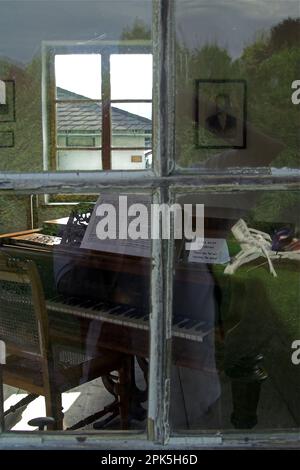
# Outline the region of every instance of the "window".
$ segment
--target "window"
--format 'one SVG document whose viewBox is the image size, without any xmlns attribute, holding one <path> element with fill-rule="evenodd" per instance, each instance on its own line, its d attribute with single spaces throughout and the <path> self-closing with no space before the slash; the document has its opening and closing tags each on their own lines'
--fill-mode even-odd
<svg viewBox="0 0 300 470">
<path fill-rule="evenodd" d="M 48 97 L 52 103 L 49 119 L 49 138 L 47 156 L 47 164 L 54 170 L 111 170 L 126 169 L 131 170 L 148 168 L 146 153 L 152 146 L 152 55 L 149 46 L 130 45 L 126 46 L 113 44 L 105 46 L 98 45 L 81 51 L 78 47 L 62 47 L 46 46 L 48 73 L 53 77 L 48 84 Z M 139 158 L 131 159 L 133 149 Z"/>
<path fill-rule="evenodd" d="M 76 135 L 74 135 L 70 134 L 66 136 L 66 146 L 69 147 L 95 147 L 96 139 L 96 137 L 89 135 L 80 134 Z"/>
<path fill-rule="evenodd" d="M 34 98 L 41 79 L 31 79 L 39 65 L 34 62 L 19 74 L 16 88 L 17 123 L 3 125 L 3 132 L 15 132 L 18 147 L 3 154 L 0 180 L 1 224 L 0 252 L 33 261 L 39 270 L 50 312 L 58 360 L 70 366 L 75 356 L 60 349 L 61 343 L 83 348 L 84 357 L 106 351 L 111 366 L 103 381 L 92 383 L 88 394 L 78 388 L 65 391 L 66 427 L 73 427 L 73 412 L 98 411 L 98 392 L 114 391 L 116 362 L 126 371 L 124 388 L 130 391 L 129 407 L 131 420 L 128 433 L 120 428 L 120 421 L 109 420 L 102 429 L 82 428 L 76 434 L 60 432 L 61 446 L 90 446 L 96 433 L 98 448 L 106 448 L 112 429 L 119 448 L 137 447 L 147 440 L 171 447 L 243 447 L 299 446 L 300 386 L 299 269 L 299 108 L 291 100 L 299 55 L 299 1 L 245 0 L 200 2 L 160 0 L 153 2 L 153 142 L 152 137 L 152 97 L 148 69 L 152 54 L 148 44 L 121 41 L 116 44 L 86 40 L 92 36 L 79 12 L 71 42 L 45 44 L 43 84 L 45 172 L 34 173 L 42 148 L 29 140 L 40 127 L 28 121 L 29 112 L 42 118 Z M 201 248 L 192 250 L 190 234 L 155 238 L 134 240 L 129 249 L 125 239 L 101 240 L 102 248 L 97 253 L 83 242 L 96 201 L 113 202 L 126 193 L 136 203 L 144 200 L 167 208 L 177 203 L 194 231 L 203 219 L 204 240 Z M 74 203 L 73 194 L 85 197 L 76 207 L 43 204 L 44 193 Z M 31 327 L 19 328 L 13 324 L 8 330 L 14 339 L 26 336 L 30 347 L 37 347 Z M 30 446 L 55 446 L 58 436 L 30 434 Z M 23 296 L 22 288 L 15 297 L 9 289 L 1 289 L 1 315 L 5 304 L 11 313 L 14 299 Z M 94 30 L 98 32 L 99 12 L 92 9 L 101 2 L 85 2 Z M 59 80 L 60 61 L 71 73 L 74 87 Z M 19 309 L 5 319 L 24 324 L 24 312 Z M 55 399 L 56 420 L 62 425 L 61 404 Z M 140 35 L 143 30 L 138 22 L 126 36 Z M 84 34 L 74 44 L 78 23 L 83 24 Z M 47 37 L 57 36 L 58 25 L 52 24 Z M 22 445 L 24 434 L 14 436 L 14 442 Z M 159 229 L 165 228 L 163 217 L 157 217 Z M 82 364 L 83 354 L 76 354 L 76 365 Z M 204 205 L 204 218 L 197 211 L 197 205 Z M 137 164 L 146 172 L 129 171 Z M 85 83 L 94 93 L 87 97 Z M 88 400 L 95 394 L 97 405 Z M 79 2 L 71 2 L 75 13 Z M 28 105 L 20 115 L 24 99 Z M 126 218 L 125 209 L 117 220 Z M 127 86 L 118 86 L 122 78 Z M 30 311 L 31 302 L 23 302 Z M 176 216 L 170 211 L 171 223 Z"/>
<path fill-rule="evenodd" d="M 141 163 L 142 159 L 143 158 L 139 155 L 132 155 L 131 157 L 131 161 L 134 163 Z"/>
</svg>

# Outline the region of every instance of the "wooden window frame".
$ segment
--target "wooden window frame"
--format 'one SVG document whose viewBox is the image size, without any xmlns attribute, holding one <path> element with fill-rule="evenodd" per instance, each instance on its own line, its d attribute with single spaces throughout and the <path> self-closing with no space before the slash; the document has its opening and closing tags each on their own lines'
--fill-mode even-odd
<svg viewBox="0 0 300 470">
<path fill-rule="evenodd" d="M 153 28 L 154 62 L 154 97 L 153 169 L 146 171 L 123 171 L 39 173 L 0 173 L 0 187 L 7 192 L 37 194 L 77 193 L 98 192 L 105 190 L 152 191 L 154 203 L 171 203 L 179 190 L 213 192 L 224 190 L 234 193 L 238 190 L 254 192 L 259 189 L 266 191 L 295 189 L 299 190 L 300 174 L 291 172 L 286 175 L 273 175 L 265 169 L 259 172 L 255 169 L 247 171 L 237 169 L 227 174 L 207 174 L 194 171 L 193 175 L 175 171 L 174 132 L 175 126 L 174 117 L 175 97 L 174 48 L 175 26 L 173 0 L 154 0 Z M 170 433 L 169 416 L 171 377 L 171 342 L 174 253 L 172 240 L 154 240 L 152 246 L 150 345 L 150 366 L 148 412 L 148 434 L 132 432 L 114 433 L 113 439 L 120 449 L 128 449 L 129 442 L 137 449 L 157 449 L 154 443 L 159 443 L 170 449 L 213 448 L 259 448 L 272 446 L 276 448 L 299 448 L 299 431 L 233 432 L 220 433 L 205 431 L 193 434 L 177 435 Z M 111 434 L 90 434 L 86 432 L 71 434 L 63 433 L 58 436 L 44 431 L 42 440 L 36 433 L 20 433 L 0 436 L 1 448 L 52 448 L 57 446 L 58 438 L 61 445 L 76 450 L 80 439 L 81 446 L 87 449 L 111 449 Z M 45 139 L 47 139 L 48 128 L 46 119 L 43 129 Z M 44 102 L 46 102 L 46 83 L 43 87 Z"/>
<path fill-rule="evenodd" d="M 56 107 L 58 103 L 71 102 L 85 102 L 101 104 L 102 110 L 101 137 L 102 139 L 101 146 L 93 147 L 75 146 L 67 150 L 101 150 L 102 154 L 102 170 L 95 171 L 106 171 L 111 170 L 111 155 L 112 151 L 135 150 L 149 150 L 149 147 L 133 146 L 112 146 L 112 139 L 111 116 L 111 109 L 114 103 L 152 103 L 153 99 L 111 99 L 110 56 L 113 54 L 152 54 L 152 50 L 151 41 L 133 41 L 99 41 L 91 42 L 87 45 L 80 45 L 74 41 L 68 41 L 44 42 L 42 50 L 43 98 L 43 130 L 44 150 L 43 154 L 44 170 L 59 171 L 57 157 L 57 151 L 64 149 L 57 144 Z M 55 61 L 55 56 L 60 54 L 99 54 L 101 57 L 101 99 L 64 100 L 64 99 L 58 100 L 56 96 L 55 73 L 54 65 Z"/>
</svg>

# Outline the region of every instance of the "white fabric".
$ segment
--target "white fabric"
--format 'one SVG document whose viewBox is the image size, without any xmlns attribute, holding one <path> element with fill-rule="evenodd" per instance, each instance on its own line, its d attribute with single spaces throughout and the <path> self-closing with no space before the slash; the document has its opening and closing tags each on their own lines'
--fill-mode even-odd
<svg viewBox="0 0 300 470">
<path fill-rule="evenodd" d="M 6 364 L 6 346 L 4 341 L 0 340 L 0 364 L 2 365 Z"/>
<path fill-rule="evenodd" d="M 287 259 L 292 259 L 300 261 L 300 250 L 295 251 L 277 252 L 272 250 L 271 238 L 267 233 L 259 231 L 255 229 L 248 228 L 245 222 L 241 218 L 232 228 L 232 232 L 236 239 L 240 244 L 241 250 L 233 259 L 231 263 L 227 265 L 224 271 L 225 274 L 234 274 L 239 267 L 259 257 L 263 257 L 267 258 L 270 272 L 274 277 L 278 277 L 273 265 L 272 260 Z"/>
</svg>

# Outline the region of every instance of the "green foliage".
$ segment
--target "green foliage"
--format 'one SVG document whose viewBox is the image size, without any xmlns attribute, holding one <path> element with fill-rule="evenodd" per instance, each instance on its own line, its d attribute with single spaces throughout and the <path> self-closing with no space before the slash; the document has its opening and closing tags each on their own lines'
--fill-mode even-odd
<svg viewBox="0 0 300 470">
<path fill-rule="evenodd" d="M 291 87 L 292 82 L 299 77 L 300 49 L 300 43 L 297 39 L 300 35 L 300 20 L 287 19 L 273 27 L 269 36 L 265 36 L 246 48 L 239 62 L 239 66 L 242 76 L 246 78 L 248 83 L 248 106 L 249 118 L 256 127 L 268 135 L 284 142 L 285 148 L 272 163 L 272 166 L 300 168 L 300 156 L 299 152 L 300 144 L 299 126 L 300 120 L 300 107 L 292 104 L 291 99 L 292 92 Z M 295 192 L 270 193 L 262 195 L 252 215 L 254 219 L 267 222 L 291 221 L 299 229 L 299 195 Z M 263 222 L 259 226 L 263 230 Z"/>
<path fill-rule="evenodd" d="M 278 24 L 274 26 L 271 30 L 269 45 L 270 50 L 274 51 L 278 51 L 290 47 L 299 47 L 300 43 L 300 18 L 287 18 Z"/>
<path fill-rule="evenodd" d="M 246 54 L 246 60 L 242 59 L 240 63 L 241 74 L 248 80 L 248 103 L 249 117 L 251 121 L 257 128 L 278 139 L 282 140 L 287 147 L 294 152 L 299 146 L 299 135 L 298 131 L 300 114 L 299 113 L 300 109 L 291 103 L 291 84 L 297 75 L 297 65 L 300 61 L 300 47 L 295 47 L 288 49 L 282 49 L 261 61 L 251 64 L 249 61 L 249 53 Z M 284 165 L 288 164 L 286 163 L 281 154 L 280 163 Z M 300 162 L 298 159 L 298 167 Z"/>
<path fill-rule="evenodd" d="M 144 40 L 151 39 L 151 30 L 144 21 L 136 17 L 134 21 L 132 26 L 129 26 L 123 29 L 123 31 L 121 35 L 121 39 L 124 40 Z"/>
<path fill-rule="evenodd" d="M 238 76 L 238 70 L 232 61 L 226 49 L 220 47 L 216 44 L 208 44 L 199 49 L 190 50 L 187 48 L 178 46 L 176 53 L 176 77 L 178 93 L 176 100 L 177 113 L 176 134 L 176 139 L 177 155 L 180 155 L 179 164 L 184 167 L 189 167 L 195 162 L 202 162 L 215 153 L 215 150 L 199 149 L 195 149 L 196 133 L 195 121 L 191 122 L 191 114 L 194 115 L 194 110 L 189 107 L 191 93 L 195 93 L 195 80 L 199 78 L 204 79 L 229 79 Z M 207 141 L 212 146 L 214 138 L 203 130 L 202 140 L 203 146 Z M 193 102 L 195 98 L 193 94 L 192 98 Z"/>
<path fill-rule="evenodd" d="M 247 83 L 247 106 L 248 110 L 247 121 L 253 125 L 257 131 L 284 142 L 285 148 L 271 165 L 279 167 L 285 166 L 300 167 L 299 147 L 300 143 L 299 127 L 300 117 L 300 107 L 292 104 L 291 99 L 292 90 L 291 83 L 299 77 L 300 49 L 300 20 L 288 18 L 275 26 L 268 32 L 263 32 L 257 36 L 254 42 L 246 46 L 240 58 L 233 60 L 225 49 L 215 44 L 207 44 L 197 50 L 190 50 L 184 47 L 177 46 L 177 88 L 180 92 L 177 101 L 177 108 L 182 115 L 190 113 L 185 102 L 189 90 L 193 89 L 193 83 L 196 78 L 207 79 L 245 79 Z M 202 150 L 194 152 L 195 133 L 186 119 L 181 118 L 177 126 L 177 137 L 180 160 L 180 165 L 191 166 L 197 161 L 203 161 L 215 152 Z"/>
<path fill-rule="evenodd" d="M 276 192 L 272 191 L 263 194 L 259 197 L 254 210 L 249 218 L 255 226 L 254 228 L 258 228 L 264 231 L 270 232 L 270 223 L 277 224 L 281 224 L 281 227 L 288 222 L 293 225 L 296 229 L 300 229 L 300 224 L 299 226 L 300 218 L 299 210 L 300 204 L 300 195 L 299 191 L 278 191 Z"/>
</svg>

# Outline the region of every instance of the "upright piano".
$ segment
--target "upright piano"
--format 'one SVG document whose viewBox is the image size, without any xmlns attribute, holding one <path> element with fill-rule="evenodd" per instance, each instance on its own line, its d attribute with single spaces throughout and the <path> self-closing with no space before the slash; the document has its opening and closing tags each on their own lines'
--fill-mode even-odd
<svg viewBox="0 0 300 470">
<path fill-rule="evenodd" d="M 149 353 L 150 285 L 151 259 L 147 258 L 83 249 L 78 246 L 64 243 L 63 236 L 49 235 L 55 225 L 59 227 L 58 234 L 65 231 L 69 218 L 45 222 L 41 229 L 5 235 L 1 239 L 1 248 L 12 256 L 31 259 L 37 264 L 43 282 L 52 334 L 57 337 L 62 334 L 70 336 L 70 341 L 88 341 L 88 332 L 92 324 L 101 323 L 101 331 L 97 340 L 100 346 L 147 359 Z M 214 289 L 211 273 L 181 259 L 177 264 L 174 285 L 174 311 L 172 332 L 173 348 L 172 356 L 174 364 L 199 369 L 203 367 L 201 357 L 206 338 L 214 333 L 215 319 L 212 315 L 203 317 L 194 299 L 186 297 L 191 297 L 191 285 L 194 292 L 201 292 L 201 285 L 210 289 Z M 62 280 L 57 281 L 57 270 L 70 264 L 69 276 L 63 276 Z M 190 305 L 194 301 L 195 307 Z M 184 286 L 189 286 L 187 291 Z"/>
</svg>

